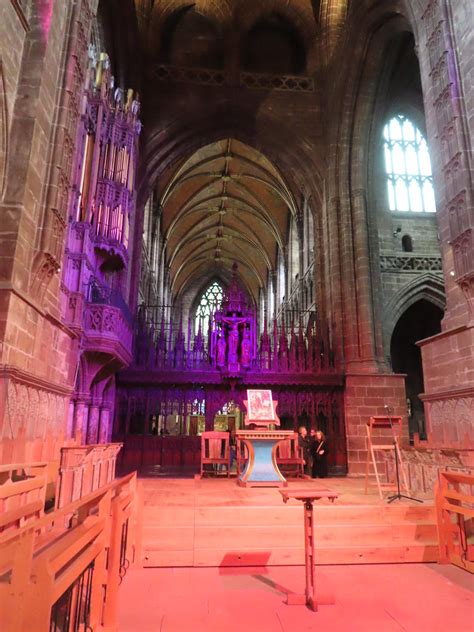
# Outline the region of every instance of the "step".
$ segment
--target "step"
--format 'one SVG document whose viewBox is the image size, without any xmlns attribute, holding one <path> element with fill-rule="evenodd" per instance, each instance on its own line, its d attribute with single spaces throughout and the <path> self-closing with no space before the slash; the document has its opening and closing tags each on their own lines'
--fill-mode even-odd
<svg viewBox="0 0 474 632">
<path fill-rule="evenodd" d="M 214 526 L 231 527 L 235 525 L 257 525 L 266 526 L 303 525 L 303 511 L 301 505 L 272 507 L 267 506 L 223 507 L 192 507 L 188 508 L 174 507 L 144 507 L 144 523 L 166 526 L 188 526 L 192 524 L 203 526 Z M 436 514 L 434 505 L 421 505 L 417 506 L 399 505 L 371 506 L 373 505 L 353 506 L 321 505 L 315 508 L 314 512 L 316 524 L 396 524 L 408 522 L 416 524 L 436 521 Z"/>
<path fill-rule="evenodd" d="M 302 548 L 296 547 L 287 547 L 265 551 L 257 550 L 249 551 L 223 551 L 219 549 L 205 549 L 170 551 L 148 549 L 144 552 L 143 565 L 147 567 L 178 567 L 195 566 L 224 567 L 247 566 L 271 566 L 304 565 L 304 552 Z M 438 543 L 432 542 L 425 544 L 378 546 L 334 546 L 316 547 L 315 554 L 315 565 L 348 564 L 397 563 L 421 563 L 436 562 L 438 558 Z"/>
</svg>

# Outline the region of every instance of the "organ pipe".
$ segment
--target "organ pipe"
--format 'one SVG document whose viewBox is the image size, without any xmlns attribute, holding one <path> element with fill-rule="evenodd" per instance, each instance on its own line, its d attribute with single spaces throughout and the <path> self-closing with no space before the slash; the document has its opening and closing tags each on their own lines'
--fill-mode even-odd
<svg viewBox="0 0 474 632">
<path fill-rule="evenodd" d="M 96 67 L 91 69 L 92 78 L 86 95 L 87 105 L 84 117 L 85 133 L 83 128 L 80 143 L 83 156 L 76 183 L 78 193 L 75 203 L 77 207 L 72 214 L 78 221 L 87 221 L 93 225 L 98 236 L 117 241 L 127 249 L 128 244 L 129 218 L 134 209 L 134 198 L 135 166 L 139 133 L 141 128 L 138 118 L 139 106 L 138 97 L 129 89 L 124 100 L 122 91 L 114 88 L 107 55 L 102 52 Z"/>
</svg>

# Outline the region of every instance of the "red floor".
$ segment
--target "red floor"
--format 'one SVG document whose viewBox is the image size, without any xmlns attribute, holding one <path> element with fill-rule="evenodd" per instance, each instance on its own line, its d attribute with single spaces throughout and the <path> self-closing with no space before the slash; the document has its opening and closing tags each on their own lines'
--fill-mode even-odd
<svg viewBox="0 0 474 632">
<path fill-rule="evenodd" d="M 284 602 L 286 591 L 300 592 L 304 586 L 304 568 L 300 566 L 245 569 L 223 568 L 165 568 L 130 570 L 119 592 L 119 632 L 304 632 L 311 629 L 320 632 L 467 632 L 474 629 L 474 577 L 456 567 L 431 564 L 394 564 L 390 565 L 327 566 L 317 567 L 317 579 L 335 595 L 335 606 L 321 606 L 319 612 L 314 613 L 301 606 L 287 606 Z"/>
</svg>

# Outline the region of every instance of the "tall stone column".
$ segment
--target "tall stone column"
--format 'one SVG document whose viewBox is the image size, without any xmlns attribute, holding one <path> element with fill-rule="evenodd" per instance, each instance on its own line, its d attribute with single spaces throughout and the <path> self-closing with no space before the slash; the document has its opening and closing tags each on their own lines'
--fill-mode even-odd
<svg viewBox="0 0 474 632">
<path fill-rule="evenodd" d="M 425 391 L 423 397 L 428 438 L 433 445 L 457 447 L 474 447 L 474 212 L 472 170 L 472 145 L 469 133 L 469 114 L 466 108 L 472 101 L 472 32 L 456 33 L 468 16 L 462 13 L 467 10 L 467 3 L 442 3 L 437 0 L 423 3 L 425 9 L 421 17 L 419 56 L 424 92 L 428 134 L 432 158 L 437 205 L 437 213 L 447 296 L 447 306 L 442 325 L 442 333 L 420 343 L 423 365 Z"/>
<path fill-rule="evenodd" d="M 346 376 L 344 402 L 345 422 L 348 456 L 348 474 L 357 476 L 364 474 L 367 455 L 367 434 L 366 429 L 370 416 L 391 414 L 402 417 L 403 439 L 408 440 L 405 376 L 392 373 L 383 360 L 381 325 L 375 317 L 374 306 L 375 297 L 374 286 L 375 271 L 372 267 L 369 244 L 366 196 L 364 190 L 355 190 L 344 201 L 334 200 L 333 227 L 331 233 L 339 242 L 338 260 L 331 261 L 334 271 L 340 270 L 338 282 L 333 288 L 333 305 L 339 326 L 336 325 L 336 342 L 343 340 L 344 364 Z"/>
</svg>

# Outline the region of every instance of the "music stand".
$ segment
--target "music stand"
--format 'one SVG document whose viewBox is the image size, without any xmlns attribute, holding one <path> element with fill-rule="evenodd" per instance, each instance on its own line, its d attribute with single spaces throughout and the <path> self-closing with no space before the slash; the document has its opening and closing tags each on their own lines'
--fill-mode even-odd
<svg viewBox="0 0 474 632">
<path fill-rule="evenodd" d="M 420 499 L 418 499 L 401 493 L 400 475 L 399 468 L 399 453 L 398 442 L 394 438 L 393 449 L 394 447 L 395 470 L 397 490 L 397 493 L 392 495 L 387 498 L 387 503 L 391 503 L 396 500 L 399 500 L 403 498 L 417 502 L 422 503 L 424 502 Z M 392 435 L 395 437 L 393 429 L 393 424 L 392 419 L 391 410 L 387 405 L 386 408 L 388 415 L 388 419 L 392 429 Z"/>
<path fill-rule="evenodd" d="M 389 415 L 372 415 L 367 423 L 367 455 L 365 477 L 365 493 L 368 493 L 370 471 L 370 465 L 372 465 L 380 498 L 382 500 L 384 499 L 383 490 L 388 490 L 393 491 L 398 489 L 394 482 L 388 481 L 388 471 L 387 474 L 387 482 L 382 482 L 377 463 L 376 453 L 384 453 L 396 451 L 399 463 L 401 464 L 401 454 L 399 453 L 398 438 L 395 428 L 401 428 L 402 424 L 402 417 Z M 384 435 L 377 435 L 377 431 L 390 429 L 392 439 L 390 442 L 386 436 L 382 443 L 373 442 L 375 437 L 379 437 Z M 409 489 L 407 479 L 404 471 L 401 467 L 399 472 L 403 477 L 403 487 L 408 493 Z"/>
</svg>

